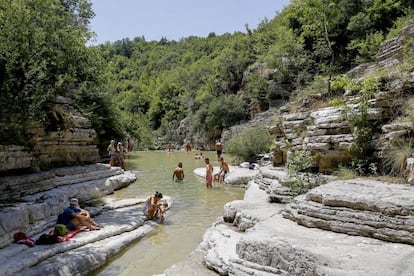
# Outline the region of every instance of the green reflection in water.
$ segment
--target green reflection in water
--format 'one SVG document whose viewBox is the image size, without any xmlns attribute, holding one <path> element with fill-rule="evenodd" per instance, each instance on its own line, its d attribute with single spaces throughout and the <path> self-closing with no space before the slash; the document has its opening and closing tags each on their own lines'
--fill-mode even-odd
<svg viewBox="0 0 414 276">
<path fill-rule="evenodd" d="M 243 198 L 244 189 L 228 187 L 216 183 L 214 188 L 207 190 L 203 179 L 194 175 L 193 169 L 205 166 L 204 160 L 198 160 L 194 159 L 195 152 L 188 153 L 184 152 L 135 152 L 130 154 L 126 160 L 126 166 L 128 170 L 136 171 L 137 181 L 126 188 L 116 192 L 112 197 L 119 198 L 129 198 L 133 197 L 144 198 L 158 191 L 173 198 L 173 204 L 166 217 L 166 224 L 158 227 L 149 235 L 131 246 L 122 254 L 100 271 L 98 275 L 147 275 L 159 274 L 173 264 L 181 261 L 198 246 L 206 229 L 212 225 L 216 218 L 222 215 L 224 204 L 230 201 Z M 183 167 L 185 174 L 184 182 L 172 182 L 172 172 L 179 162 L 183 162 Z M 204 155 L 212 160 L 216 160 L 215 152 L 208 152 Z M 215 167 L 219 166 L 218 161 L 212 161 Z"/>
</svg>

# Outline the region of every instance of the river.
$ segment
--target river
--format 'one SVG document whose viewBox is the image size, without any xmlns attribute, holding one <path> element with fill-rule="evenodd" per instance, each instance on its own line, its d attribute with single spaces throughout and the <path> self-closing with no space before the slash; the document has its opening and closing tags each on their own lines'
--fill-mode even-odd
<svg viewBox="0 0 414 276">
<path fill-rule="evenodd" d="M 204 179 L 197 176 L 193 173 L 193 169 L 205 166 L 204 160 L 198 160 L 194 159 L 195 152 L 152 152 L 131 152 L 126 160 L 126 169 L 134 171 L 137 176 L 137 181 L 125 188 L 116 192 L 112 197 L 117 198 L 129 198 L 133 197 L 144 198 L 158 191 L 173 198 L 173 203 L 170 210 L 167 214 L 165 225 L 160 225 L 151 234 L 131 245 L 103 268 L 94 275 L 122 275 L 147 276 L 161 273 L 170 266 L 185 259 L 199 244 L 206 229 L 210 227 L 217 217 L 222 216 L 224 204 L 230 201 L 243 198 L 244 189 L 229 187 L 215 183 L 214 189 L 206 189 Z M 172 182 L 172 173 L 178 162 L 182 162 L 185 175 L 184 182 Z M 204 155 L 212 160 L 217 160 L 215 152 L 204 152 Z M 220 166 L 217 161 L 211 163 L 216 167 Z"/>
</svg>

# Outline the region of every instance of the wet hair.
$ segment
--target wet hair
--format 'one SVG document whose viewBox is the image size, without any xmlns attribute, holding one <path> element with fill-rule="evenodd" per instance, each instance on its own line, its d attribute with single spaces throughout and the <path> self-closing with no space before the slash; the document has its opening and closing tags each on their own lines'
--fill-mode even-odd
<svg viewBox="0 0 414 276">
<path fill-rule="evenodd" d="M 183 166 L 182 162 L 179 162 L 178 164 L 178 168 L 179 166 L 180 168 Z"/>
<path fill-rule="evenodd" d="M 163 197 L 162 193 L 160 193 L 157 191 L 156 190 L 154 197 L 160 198 L 164 198 Z"/>
</svg>

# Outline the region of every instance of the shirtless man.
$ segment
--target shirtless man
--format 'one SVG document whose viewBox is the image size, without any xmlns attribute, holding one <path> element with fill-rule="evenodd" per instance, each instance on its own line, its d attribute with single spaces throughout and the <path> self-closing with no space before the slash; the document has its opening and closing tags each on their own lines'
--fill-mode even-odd
<svg viewBox="0 0 414 276">
<path fill-rule="evenodd" d="M 211 163 L 210 165 L 209 158 L 207 158 L 205 159 L 206 165 L 206 187 L 208 188 L 212 188 L 213 174 L 214 167 L 213 167 Z"/>
<path fill-rule="evenodd" d="M 217 154 L 217 160 L 221 160 L 220 159 L 222 152 L 223 146 L 221 142 L 219 141 L 221 140 L 217 140 L 215 146 L 215 147 Z"/>
<path fill-rule="evenodd" d="M 175 181 L 182 181 L 184 178 L 184 172 L 182 166 L 183 168 L 183 166 L 182 162 L 179 162 L 177 167 L 175 169 L 172 176 L 172 178 L 173 182 L 175 177 L 176 178 Z"/>
<path fill-rule="evenodd" d="M 222 156 L 220 159 L 220 172 L 214 175 L 214 179 L 220 180 L 219 181 L 219 183 L 221 183 L 223 182 L 225 177 L 229 172 L 229 168 L 228 164 L 224 159 Z"/>
</svg>

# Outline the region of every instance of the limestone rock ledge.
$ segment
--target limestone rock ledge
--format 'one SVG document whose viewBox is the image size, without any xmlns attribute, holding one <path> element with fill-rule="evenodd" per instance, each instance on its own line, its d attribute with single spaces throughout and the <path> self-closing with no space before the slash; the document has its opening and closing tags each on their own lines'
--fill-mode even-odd
<svg viewBox="0 0 414 276">
<path fill-rule="evenodd" d="M 254 180 L 250 181 L 243 200 L 232 201 L 224 206 L 224 217 L 218 219 L 205 233 L 202 242 L 197 249 L 186 261 L 177 264 L 165 271 L 165 275 L 179 275 L 191 266 L 199 269 L 200 273 L 191 275 L 208 275 L 209 270 L 224 275 L 360 275 L 411 275 L 414 270 L 414 245 L 398 242 L 388 242 L 380 239 L 361 236 L 351 231 L 347 234 L 348 229 L 344 223 L 338 222 L 337 227 L 343 226 L 344 234 L 317 228 L 318 224 L 312 225 L 311 229 L 286 218 L 281 214 L 297 205 L 297 214 L 308 206 L 303 207 L 300 197 L 295 198 L 294 202 L 288 205 L 269 202 L 269 194 Z M 354 200 L 353 206 L 365 206 L 386 221 L 385 214 L 399 219 L 401 215 L 410 215 L 409 206 L 411 204 L 409 187 L 401 185 L 360 180 L 349 181 L 349 187 L 345 189 L 346 183 L 333 182 L 313 189 L 304 197 L 313 198 L 323 197 L 323 202 L 337 202 L 340 206 L 347 198 Z M 354 216 L 364 215 L 364 208 L 355 208 Z M 363 187 L 352 192 L 355 187 L 353 182 L 358 182 Z M 341 219 L 341 212 L 336 218 L 333 210 L 331 218 Z M 193 265 L 200 263 L 204 264 L 204 269 Z M 396 229 L 403 226 L 392 223 Z M 342 186 L 337 193 L 332 192 Z"/>
<path fill-rule="evenodd" d="M 0 275 L 86 275 L 101 267 L 133 242 L 146 235 L 156 227 L 157 223 L 147 220 L 143 213 L 145 198 L 123 199 L 119 200 L 104 196 L 128 185 L 136 180 L 136 176 L 132 172 L 124 171 L 120 168 L 101 164 L 93 165 L 61 168 L 43 176 L 20 176 L 16 181 L 24 182 L 24 178 L 56 183 L 53 188 L 21 197 L 19 201 L 0 205 L 0 264 Z M 57 214 L 66 208 L 71 197 L 77 197 L 81 203 L 81 207 L 87 209 L 95 219 L 103 228 L 95 231 L 82 231 L 68 241 L 49 245 L 37 245 L 30 247 L 23 244 L 12 243 L 13 233 L 20 231 L 24 232 L 35 240 L 43 233 L 48 233 L 52 230 L 57 218 Z M 85 207 L 84 204 L 98 199 L 104 204 L 97 207 Z M 171 206 L 171 197 L 164 196 L 163 200 Z"/>
<path fill-rule="evenodd" d="M 75 197 L 84 203 L 96 199 L 100 199 L 104 196 L 112 193 L 116 190 L 124 187 L 135 181 L 136 177 L 134 173 L 124 171 L 118 167 L 113 167 L 103 164 L 61 168 L 45 172 L 12 177 L 0 178 L 0 187 L 5 188 L 0 195 L 1 200 L 0 209 L 0 249 L 12 243 L 12 234 L 20 230 L 32 236 L 37 234 L 55 223 L 57 216 L 68 204 L 68 199 Z M 92 210 L 91 214 L 97 214 L 103 210 Z M 6 203 L 6 198 L 9 203 Z M 5 193 L 8 197 L 4 196 Z"/>
<path fill-rule="evenodd" d="M 315 227 L 327 230 L 354 235 L 376 238 L 387 241 L 414 244 L 414 190 L 411 186 L 400 184 L 387 183 L 373 180 L 361 179 L 338 181 L 332 182 L 313 189 L 305 195 L 296 197 L 294 201 L 286 207 L 283 213 L 284 217 L 288 218 L 302 225 L 309 227 Z"/>
<path fill-rule="evenodd" d="M 104 211 L 101 215 L 94 217 L 95 221 L 101 224 L 105 228 L 95 231 L 82 231 L 70 240 L 65 242 L 48 245 L 38 245 L 31 247 L 21 244 L 13 244 L 5 248 L 0 251 L 0 260 L 2 264 L 0 267 L 0 275 L 84 275 L 99 268 L 132 242 L 152 231 L 157 223 L 150 221 L 146 221 L 142 210 L 144 199 L 140 201 L 136 201 L 134 206 L 119 206 L 113 209 L 107 205 L 108 210 Z"/>
<path fill-rule="evenodd" d="M 229 167 L 230 171 L 226 176 L 224 180 L 224 183 L 229 186 L 242 187 L 243 187 L 247 186 L 248 182 L 252 179 L 257 175 L 259 174 L 259 170 L 250 170 L 246 168 L 242 168 L 237 166 L 231 166 Z M 200 177 L 205 178 L 206 174 L 206 169 L 204 168 L 196 168 L 193 172 L 195 175 Z M 218 167 L 214 167 L 213 174 L 213 175 L 220 172 L 220 168 Z M 213 184 L 214 186 L 214 181 Z"/>
</svg>

